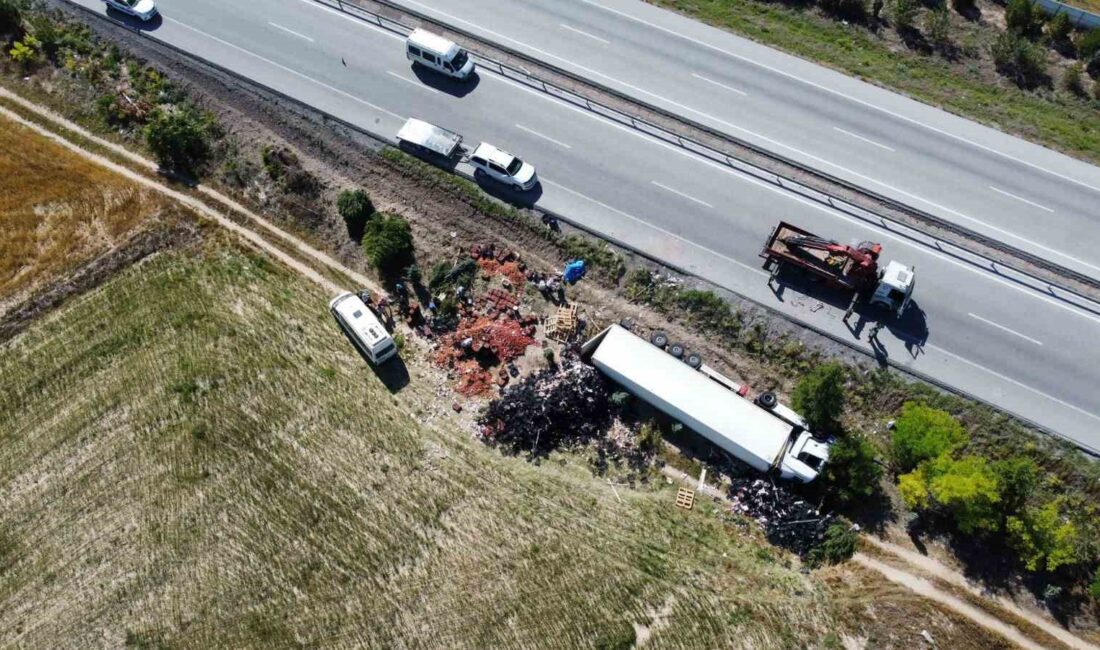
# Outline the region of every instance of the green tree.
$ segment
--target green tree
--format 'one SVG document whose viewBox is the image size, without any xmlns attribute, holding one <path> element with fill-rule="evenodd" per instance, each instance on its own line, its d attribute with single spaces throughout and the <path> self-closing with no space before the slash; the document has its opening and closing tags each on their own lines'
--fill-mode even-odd
<svg viewBox="0 0 1100 650">
<path fill-rule="evenodd" d="M 930 11 L 925 15 L 924 26 L 931 43 L 942 50 L 946 50 L 951 45 L 951 36 L 950 32 L 951 24 L 950 15 L 946 5 L 943 5 Z"/>
<path fill-rule="evenodd" d="M 144 133 L 147 146 L 162 167 L 174 171 L 191 174 L 195 174 L 199 167 L 206 162 L 210 152 L 210 140 L 214 125 L 212 116 L 200 112 L 188 104 L 171 110 L 158 109 L 146 126 Z"/>
<path fill-rule="evenodd" d="M 996 477 L 1000 488 L 1001 506 L 1002 512 L 1007 516 L 1021 511 L 1033 493 L 1038 483 L 1038 468 L 1032 460 L 1024 457 L 1014 457 L 994 462 L 991 466 L 991 470 Z"/>
<path fill-rule="evenodd" d="M 24 0 L 0 0 L 0 35 L 12 35 L 17 37 L 21 35 L 22 31 L 22 16 L 27 7 L 27 2 Z"/>
<path fill-rule="evenodd" d="M 395 276 L 412 263 L 414 250 L 411 229 L 407 221 L 400 216 L 380 214 L 368 222 L 364 232 L 363 243 L 363 250 L 373 266 L 383 275 Z"/>
<path fill-rule="evenodd" d="M 895 29 L 899 32 L 904 32 L 912 30 L 915 18 L 919 7 L 916 0 L 893 0 L 891 8 L 891 13 Z"/>
<path fill-rule="evenodd" d="M 1098 567 L 1094 576 L 1094 579 L 1088 587 L 1088 592 L 1095 601 L 1100 602 L 1100 567 Z"/>
<path fill-rule="evenodd" d="M 819 566 L 825 564 L 837 564 L 851 558 L 855 551 L 858 540 L 858 534 L 850 522 L 842 518 L 838 518 L 826 529 L 821 543 L 813 548 L 807 556 L 808 563 L 812 566 Z"/>
<path fill-rule="evenodd" d="M 1086 95 L 1086 90 L 1083 77 L 1083 65 L 1079 62 L 1075 62 L 1066 68 L 1062 78 L 1062 87 L 1081 98 Z"/>
<path fill-rule="evenodd" d="M 1041 11 L 1033 5 L 1032 0 L 1010 0 L 1005 11 L 1006 26 L 1011 31 L 1022 36 L 1032 35 L 1041 20 Z"/>
<path fill-rule="evenodd" d="M 842 503 L 853 504 L 873 496 L 878 492 L 882 469 L 875 461 L 875 449 L 869 440 L 861 434 L 853 433 L 840 438 L 831 448 L 825 474 L 826 480 Z"/>
<path fill-rule="evenodd" d="M 934 459 L 945 453 L 965 445 L 970 439 L 959 422 L 947 412 L 916 403 L 908 402 L 903 405 L 901 413 L 896 422 L 892 440 L 893 461 L 899 472 L 907 472 L 916 468 L 921 462 Z"/>
<path fill-rule="evenodd" d="M 1071 36 L 1073 27 L 1068 14 L 1063 12 L 1055 15 L 1046 25 L 1045 32 L 1050 42 L 1055 45 L 1063 48 L 1071 44 Z"/>
<path fill-rule="evenodd" d="M 1021 88 L 1031 88 L 1043 83 L 1046 76 L 1047 61 L 1045 49 L 1030 42 L 1013 31 L 1004 31 L 994 41 L 990 50 L 997 68 L 1004 75 L 1009 77 Z"/>
<path fill-rule="evenodd" d="M 1079 56 L 1082 61 L 1089 62 L 1100 53 L 1100 28 L 1091 30 L 1079 37 L 1076 45 Z"/>
<path fill-rule="evenodd" d="M 961 532 L 969 534 L 984 530 L 992 531 L 999 528 L 1000 521 L 999 512 L 1000 492 L 996 477 L 984 459 L 973 456 L 966 456 L 956 460 L 945 454 L 929 463 L 926 472 L 928 483 L 928 492 L 933 502 L 951 514 L 957 527 Z"/>
<path fill-rule="evenodd" d="M 28 34 L 20 41 L 14 42 L 9 54 L 13 62 L 17 63 L 23 70 L 27 70 L 38 57 L 40 43 L 34 36 Z"/>
<path fill-rule="evenodd" d="M 1027 508 L 1017 516 L 1010 516 L 1005 523 L 1010 545 L 1014 548 L 1029 571 L 1053 571 L 1062 566 L 1074 564 L 1081 560 L 1080 551 L 1082 544 L 1081 533 L 1077 526 L 1065 512 L 1063 500 L 1056 498 L 1037 508 Z"/>
<path fill-rule="evenodd" d="M 924 465 L 911 472 L 900 476 L 898 487 L 902 498 L 907 507 L 912 510 L 923 510 L 931 507 L 931 500 L 928 488 L 928 479 Z"/>
<path fill-rule="evenodd" d="M 354 227 L 361 231 L 370 217 L 375 213 L 375 208 L 368 194 L 362 188 L 352 190 L 345 190 L 340 193 L 337 200 L 337 206 L 338 212 L 350 229 Z"/>
<path fill-rule="evenodd" d="M 792 396 L 792 404 L 795 410 L 801 414 L 807 422 L 811 430 L 821 433 L 835 433 L 840 429 L 839 419 L 843 411 L 845 396 L 844 391 L 845 371 L 839 363 L 831 362 L 820 365 L 802 379 L 796 387 Z"/>
</svg>

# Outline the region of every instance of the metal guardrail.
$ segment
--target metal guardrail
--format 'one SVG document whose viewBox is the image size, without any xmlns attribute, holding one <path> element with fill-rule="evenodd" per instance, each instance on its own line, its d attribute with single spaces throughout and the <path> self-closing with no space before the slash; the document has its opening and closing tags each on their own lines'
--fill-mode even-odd
<svg viewBox="0 0 1100 650">
<path fill-rule="evenodd" d="M 1036 4 L 1045 12 L 1051 16 L 1062 14 L 1068 14 L 1071 24 L 1080 29 L 1095 29 L 1100 28 L 1100 15 L 1053 0 L 1036 0 Z"/>
<path fill-rule="evenodd" d="M 956 260 L 1096 315 L 1100 315 L 1100 302 L 1068 287 L 1053 283 L 1015 266 L 994 260 L 959 245 L 941 239 L 913 227 L 762 168 L 643 119 L 600 103 L 552 82 L 539 78 L 529 71 L 471 51 L 477 63 L 505 78 L 523 84 L 601 117 L 637 131 L 763 182 L 780 188 L 815 203 L 828 206 L 855 219 L 951 257 Z M 402 36 L 408 35 L 414 28 L 344 0 L 312 0 L 317 3 L 331 7 Z M 832 182 L 832 177 L 746 144 L 751 149 Z M 374 1 L 463 34 L 467 33 L 383 0 Z M 845 187 L 883 201 L 889 201 L 859 188 L 853 188 L 844 181 L 836 181 Z M 975 233 L 973 237 L 983 242 L 988 239 Z M 743 144 L 736 138 L 721 136 L 738 144 Z M 469 33 L 471 40 L 485 40 Z M 943 221 L 929 215 L 928 220 Z M 586 80 L 577 79 L 581 83 L 592 84 Z M 904 211 L 914 212 L 906 205 Z M 628 97 L 623 99 L 638 104 Z"/>
<path fill-rule="evenodd" d="M 159 48 L 174 55 L 197 62 L 242 83 L 262 90 L 289 104 L 320 115 L 323 119 L 365 136 L 378 142 L 380 146 L 392 140 L 341 118 L 325 112 L 282 92 L 251 79 L 191 52 L 152 37 L 148 33 L 68 0 L 46 0 L 62 4 L 87 15 L 93 20 L 101 20 L 131 32 L 144 40 L 153 49 Z M 934 377 L 888 358 L 886 362 L 891 368 L 934 386 L 946 392 L 960 396 L 975 402 L 988 404 L 1020 421 L 1036 431 L 1061 439 L 1100 459 L 1100 449 L 1095 449 L 1081 442 L 1071 439 L 1004 406 L 998 406 L 965 390 L 946 383 Z M 656 264 L 670 268 L 685 276 L 695 276 L 692 272 L 660 259 L 627 243 L 594 230 L 561 214 L 539 207 L 538 211 L 546 213 L 583 231 L 606 240 Z M 860 347 L 853 341 L 831 333 L 796 316 L 780 312 L 765 304 L 743 297 L 769 313 L 861 354 L 867 354 L 867 350 Z"/>
</svg>

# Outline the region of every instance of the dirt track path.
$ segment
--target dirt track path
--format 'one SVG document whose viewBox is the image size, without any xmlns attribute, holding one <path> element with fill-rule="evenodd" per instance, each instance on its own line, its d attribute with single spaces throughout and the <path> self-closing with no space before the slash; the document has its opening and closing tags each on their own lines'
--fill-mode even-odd
<svg viewBox="0 0 1100 650">
<path fill-rule="evenodd" d="M 175 200 L 217 223 L 332 293 L 343 289 L 311 267 L 196 198 L 84 148 L 0 105 L 1 115 L 51 140 L 81 156 Z M 876 571 L 888 579 L 963 616 L 1024 648 L 1041 650 L 1042 646 L 1029 639 L 1018 628 L 991 615 L 942 590 L 926 579 L 861 553 L 856 553 L 852 561 Z M 379 289 L 373 281 L 276 226 L 228 197 L 210 188 L 199 185 L 197 191 L 243 216 L 282 240 L 300 254 L 344 275 L 361 286 Z M 123 147 L 98 137 L 50 110 L 32 103 L 0 86 L 0 96 L 153 173 L 157 171 L 157 164 Z M 868 537 L 864 538 L 871 544 L 921 571 L 987 599 L 961 575 L 936 561 L 891 543 Z M 1100 650 L 1095 646 L 1002 598 L 996 598 L 994 603 L 1073 648 L 1084 650 Z M 725 495 L 708 484 L 700 486 L 698 480 L 667 465 L 662 471 L 668 476 L 716 498 L 726 500 Z"/>
<path fill-rule="evenodd" d="M 0 114 L 48 138 L 75 153 L 175 200 L 237 234 L 254 246 L 270 254 L 297 272 L 316 282 L 332 294 L 344 289 L 320 274 L 314 269 L 289 255 L 254 232 L 242 226 L 191 195 L 172 188 L 163 182 L 136 172 L 101 155 L 87 150 L 56 133 L 24 118 L 6 107 L 0 106 Z M 300 254 L 344 275 L 363 287 L 368 287 L 375 291 L 380 289 L 375 282 L 364 275 L 345 266 L 338 261 L 271 223 L 232 199 L 206 186 L 198 185 L 195 190 L 243 216 L 282 240 Z M 0 86 L 0 96 L 82 137 L 155 174 L 159 168 L 157 164 L 121 146 L 98 137 L 54 112 L 31 102 Z"/>
<path fill-rule="evenodd" d="M 1044 646 L 1027 637 L 1020 629 L 966 602 L 962 599 L 938 587 L 929 580 L 858 551 L 853 557 L 854 562 L 877 572 L 887 579 L 925 597 L 1024 648 L 1042 650 Z M 865 534 L 863 540 L 908 564 L 916 570 L 925 572 L 936 578 L 969 591 L 978 597 L 992 601 L 995 605 L 1020 618 L 1072 648 L 1083 650 L 1100 650 L 1098 647 L 1083 640 L 1069 632 L 1003 598 L 991 598 L 969 583 L 962 575 L 937 561 Z M 726 495 L 716 488 L 708 484 L 699 485 L 698 479 L 666 465 L 662 470 L 665 475 L 710 497 L 729 502 Z"/>
</svg>

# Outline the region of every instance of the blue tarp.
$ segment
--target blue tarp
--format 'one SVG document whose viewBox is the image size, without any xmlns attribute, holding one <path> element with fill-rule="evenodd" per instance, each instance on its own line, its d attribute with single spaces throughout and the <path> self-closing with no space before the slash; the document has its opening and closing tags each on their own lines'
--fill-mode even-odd
<svg viewBox="0 0 1100 650">
<path fill-rule="evenodd" d="M 586 266 L 584 260 L 576 260 L 567 264 L 564 270 L 563 277 L 564 281 L 571 284 L 574 283 L 582 278 L 586 272 Z"/>
</svg>

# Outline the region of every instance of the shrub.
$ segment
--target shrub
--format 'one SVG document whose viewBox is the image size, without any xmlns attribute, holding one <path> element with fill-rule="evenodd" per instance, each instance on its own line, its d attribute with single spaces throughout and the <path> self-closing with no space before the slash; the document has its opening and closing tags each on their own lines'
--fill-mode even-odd
<svg viewBox="0 0 1100 650">
<path fill-rule="evenodd" d="M 1100 567 L 1098 567 L 1094 576 L 1094 578 L 1088 588 L 1088 592 L 1091 597 L 1098 602 L 1100 602 Z"/>
<path fill-rule="evenodd" d="M 355 231 L 362 233 L 367 221 L 374 215 L 375 209 L 367 193 L 361 189 L 345 190 L 340 193 L 337 200 L 337 209 L 339 214 L 345 222 L 349 231 Z"/>
<path fill-rule="evenodd" d="M 844 369 L 839 363 L 831 362 L 819 366 L 801 380 L 796 387 L 792 396 L 793 407 L 805 418 L 811 430 L 822 433 L 831 433 L 839 430 L 839 419 L 842 413 L 844 404 L 844 384 L 845 378 Z"/>
<path fill-rule="evenodd" d="M 1002 511 L 1007 515 L 1014 514 L 1022 509 L 1032 495 L 1038 483 L 1038 467 L 1031 459 L 1020 457 L 1015 457 L 994 462 L 991 467 L 993 473 L 996 477 L 1000 488 L 1001 504 Z"/>
<path fill-rule="evenodd" d="M 27 3 L 23 0 L 0 0 L 0 35 L 13 35 L 17 36 L 21 35 L 22 25 L 22 15 L 27 7 Z"/>
<path fill-rule="evenodd" d="M 1082 75 L 1083 71 L 1083 67 L 1081 63 L 1077 62 L 1070 65 L 1065 71 L 1062 78 L 1062 86 L 1068 91 L 1080 97 L 1085 96 L 1086 90 Z"/>
<path fill-rule="evenodd" d="M 925 473 L 928 483 L 928 493 L 934 503 L 950 513 L 959 531 L 970 534 L 983 530 L 998 530 L 1000 521 L 998 510 L 1000 492 L 996 477 L 983 458 L 968 456 L 956 460 L 945 454 L 928 464 Z"/>
<path fill-rule="evenodd" d="M 1046 72 L 1046 54 L 1045 50 L 1011 31 L 1006 31 L 997 36 L 993 44 L 991 50 L 993 58 L 998 70 L 1004 75 L 1009 77 L 1019 86 L 1025 88 L 1032 88 L 1043 82 Z"/>
<path fill-rule="evenodd" d="M 1041 11 L 1033 5 L 1032 0 L 1010 0 L 1005 11 L 1005 20 L 1009 31 L 1024 36 L 1032 35 L 1043 17 Z"/>
<path fill-rule="evenodd" d="M 878 490 L 882 471 L 880 466 L 875 462 L 875 448 L 866 437 L 860 434 L 850 434 L 839 439 L 831 448 L 825 474 L 826 480 L 842 503 L 854 504 L 873 496 Z"/>
<path fill-rule="evenodd" d="M 928 12 L 925 17 L 924 25 L 930 41 L 936 46 L 943 49 L 950 45 L 950 26 L 951 28 L 950 16 L 946 6 L 941 6 Z"/>
<path fill-rule="evenodd" d="M 909 31 L 913 29 L 914 20 L 919 8 L 916 0 L 893 0 L 891 11 L 892 19 L 896 30 L 900 32 Z"/>
<path fill-rule="evenodd" d="M 172 110 L 157 109 L 144 131 L 146 143 L 161 166 L 166 169 L 185 173 L 194 174 L 208 158 L 210 151 L 210 139 L 213 126 L 213 119 L 211 115 L 201 113 L 189 105 L 185 105 Z"/>
<path fill-rule="evenodd" d="M 899 472 L 907 472 L 916 468 L 921 462 L 929 461 L 966 444 L 969 438 L 959 422 L 952 417 L 949 413 L 920 404 L 908 402 L 903 405 L 892 439 L 893 461 Z"/>
<path fill-rule="evenodd" d="M 855 551 L 858 538 L 858 534 L 851 523 L 839 517 L 825 531 L 822 542 L 811 550 L 807 557 L 810 566 L 819 566 L 823 564 L 837 564 L 851 558 Z"/>
<path fill-rule="evenodd" d="M 1081 534 L 1074 522 L 1064 513 L 1062 499 L 1055 499 L 1038 508 L 1028 508 L 1017 516 L 1012 516 L 1007 519 L 1006 526 L 1009 542 L 1029 571 L 1053 571 L 1062 566 L 1074 564 L 1080 560 L 1078 550 L 1081 546 Z"/>
<path fill-rule="evenodd" d="M 846 19 L 856 21 L 863 20 L 866 16 L 867 9 L 865 0 L 820 0 L 820 5 L 823 10 L 833 15 Z"/>
<path fill-rule="evenodd" d="M 976 9 L 976 4 L 975 0 L 952 0 L 951 5 L 959 14 L 968 14 Z"/>
<path fill-rule="evenodd" d="M 652 422 L 646 422 L 639 430 L 637 438 L 637 442 L 639 449 L 645 453 L 649 453 L 656 452 L 660 447 L 663 441 L 663 437 L 660 428 Z"/>
<path fill-rule="evenodd" d="M 28 69 L 38 56 L 39 41 L 32 35 L 27 35 L 20 41 L 14 42 L 13 46 L 9 52 L 12 61 L 19 65 L 24 71 Z"/>
<path fill-rule="evenodd" d="M 1088 62 L 1094 59 L 1100 51 L 1100 29 L 1093 29 L 1079 37 L 1076 45 L 1079 56 L 1083 61 Z"/>
<path fill-rule="evenodd" d="M 1058 13 L 1047 23 L 1045 31 L 1047 37 L 1051 43 L 1061 46 L 1065 46 L 1071 44 L 1072 24 L 1067 13 Z"/>
<path fill-rule="evenodd" d="M 395 276 L 413 261 L 413 242 L 411 229 L 407 221 L 401 217 L 380 214 L 369 222 L 365 228 L 363 240 L 363 250 L 373 266 L 382 274 L 388 276 Z"/>
</svg>

